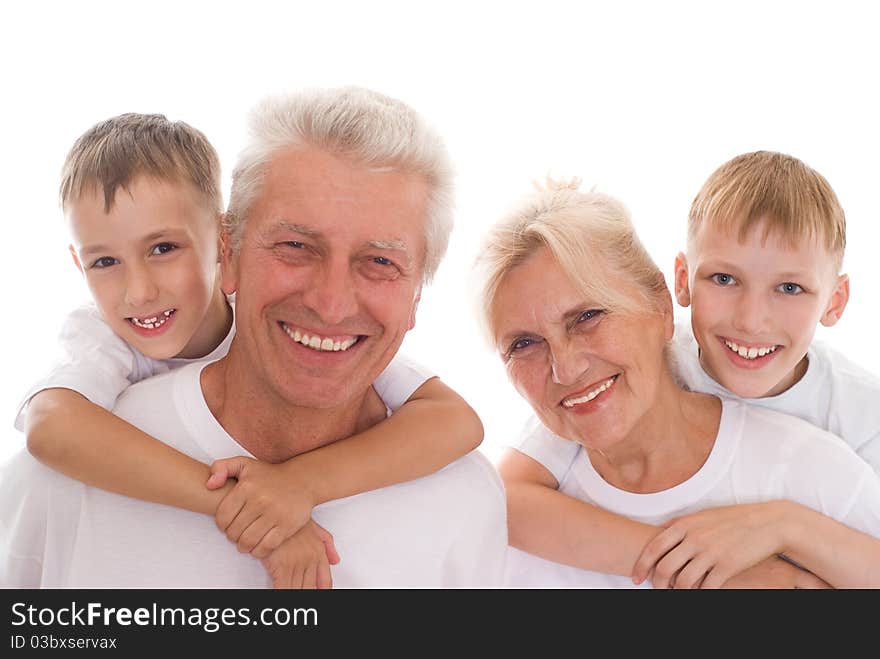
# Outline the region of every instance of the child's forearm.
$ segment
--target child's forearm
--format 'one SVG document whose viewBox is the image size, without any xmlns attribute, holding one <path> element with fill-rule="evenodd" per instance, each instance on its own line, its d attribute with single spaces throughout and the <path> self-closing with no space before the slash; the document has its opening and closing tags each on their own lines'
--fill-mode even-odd
<svg viewBox="0 0 880 659">
<path fill-rule="evenodd" d="M 781 527 L 783 545 L 780 552 L 790 559 L 803 566 L 837 588 L 880 588 L 880 540 L 869 535 L 855 530 L 829 517 L 804 506 L 785 501 L 788 513 Z"/>
<path fill-rule="evenodd" d="M 510 545 L 552 561 L 598 572 L 628 576 L 632 574 L 634 566 L 644 546 L 660 530 L 656 527 L 637 522 L 576 499 L 541 484 L 505 481 L 505 487 L 507 492 L 509 541 Z"/>
<path fill-rule="evenodd" d="M 284 465 L 290 472 L 290 477 L 299 479 L 312 494 L 316 504 L 422 477 L 435 472 L 476 448 L 483 439 L 483 426 L 476 412 L 459 396 L 434 377 L 420 387 L 411 399 L 391 416 L 368 429 L 350 437 L 297 456 Z"/>
<path fill-rule="evenodd" d="M 53 469 L 89 485 L 135 498 L 173 506 L 212 515 L 231 484 L 212 492 L 205 487 L 210 471 L 208 466 L 168 446 L 71 390 L 59 389 L 43 390 L 29 402 L 25 428 L 28 450 L 39 460 Z"/>
</svg>

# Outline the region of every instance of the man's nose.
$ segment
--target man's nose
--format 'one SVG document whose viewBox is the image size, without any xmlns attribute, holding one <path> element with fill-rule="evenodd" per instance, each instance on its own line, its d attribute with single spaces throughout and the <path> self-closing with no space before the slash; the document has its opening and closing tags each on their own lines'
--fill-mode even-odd
<svg viewBox="0 0 880 659">
<path fill-rule="evenodd" d="M 126 277 L 125 302 L 132 307 L 140 307 L 154 300 L 158 297 L 158 287 L 155 283 L 148 267 L 144 265 L 126 265 Z"/>
<path fill-rule="evenodd" d="M 340 324 L 345 320 L 356 315 L 358 308 L 353 281 L 348 263 L 341 260 L 334 261 L 325 261 L 315 272 L 307 289 L 303 295 L 303 301 L 309 308 L 315 312 L 323 323 L 330 326 Z"/>
<path fill-rule="evenodd" d="M 577 344 L 570 339 L 562 343 L 551 347 L 551 369 L 553 382 L 562 385 L 569 385 L 579 382 L 590 367 L 590 357 L 586 346 Z"/>
</svg>

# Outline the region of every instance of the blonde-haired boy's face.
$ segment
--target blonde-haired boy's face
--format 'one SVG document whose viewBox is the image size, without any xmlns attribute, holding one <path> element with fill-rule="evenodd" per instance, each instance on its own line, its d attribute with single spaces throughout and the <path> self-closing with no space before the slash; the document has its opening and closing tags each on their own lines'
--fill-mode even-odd
<svg viewBox="0 0 880 659">
<path fill-rule="evenodd" d="M 217 218 L 193 187 L 140 176 L 124 189 L 118 189 L 110 212 L 105 212 L 103 192 L 99 188 L 87 189 L 65 209 L 73 240 L 70 248 L 102 316 L 118 336 L 147 356 L 157 359 L 205 356 L 222 338 L 222 318 L 212 324 L 208 310 L 219 310 L 217 301 L 224 298 L 219 283 L 219 255 Z"/>
<path fill-rule="evenodd" d="M 700 348 L 700 362 L 706 372 L 720 384 L 738 396 L 750 398 L 774 396 L 786 391 L 801 378 L 807 367 L 806 355 L 818 323 L 829 326 L 837 322 L 847 302 L 849 290 L 847 276 L 836 274 L 833 256 L 821 245 L 807 239 L 794 248 L 772 233 L 763 241 L 764 221 L 757 223 L 741 243 L 736 231 L 721 231 L 706 223 L 690 243 L 687 257 L 681 254 L 676 260 L 675 285 L 678 303 L 691 307 L 691 327 Z"/>
</svg>

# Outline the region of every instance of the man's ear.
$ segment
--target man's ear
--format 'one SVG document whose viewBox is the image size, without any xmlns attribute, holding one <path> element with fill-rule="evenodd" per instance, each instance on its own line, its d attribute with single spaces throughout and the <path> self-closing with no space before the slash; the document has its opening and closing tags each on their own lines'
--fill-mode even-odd
<svg viewBox="0 0 880 659">
<path fill-rule="evenodd" d="M 844 274 L 838 276 L 837 282 L 834 289 L 831 294 L 828 304 L 820 320 L 822 325 L 828 327 L 832 326 L 838 322 L 848 302 L 850 292 L 849 279 L 848 275 Z"/>
<path fill-rule="evenodd" d="M 420 301 L 422 286 L 421 288 L 421 284 L 416 292 L 411 311 L 409 320 L 408 329 L 409 330 L 413 329 L 415 325 L 416 319 L 416 313 L 418 305 Z"/>
<path fill-rule="evenodd" d="M 76 267 L 83 276 L 84 274 L 84 270 L 74 247 L 72 244 L 69 244 L 68 248 L 74 263 Z"/>
<path fill-rule="evenodd" d="M 223 229 L 220 234 L 220 258 L 221 288 L 226 295 L 231 295 L 236 292 L 238 283 L 238 250 L 234 249 L 232 237 L 227 230 Z"/>
<path fill-rule="evenodd" d="M 686 256 L 683 252 L 679 252 L 675 259 L 674 268 L 674 291 L 677 302 L 683 307 L 688 307 L 691 302 L 691 294 L 689 288 L 689 270 Z"/>
</svg>

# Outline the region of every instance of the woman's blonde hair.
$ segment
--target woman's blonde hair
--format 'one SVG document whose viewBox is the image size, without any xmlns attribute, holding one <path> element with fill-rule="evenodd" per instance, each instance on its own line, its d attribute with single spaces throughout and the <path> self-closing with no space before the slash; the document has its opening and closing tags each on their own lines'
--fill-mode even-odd
<svg viewBox="0 0 880 659">
<path fill-rule="evenodd" d="M 662 274 L 639 240 L 625 206 L 614 197 L 592 190 L 580 191 L 580 179 L 564 180 L 547 179 L 543 184 L 536 184 L 536 190 L 518 203 L 509 213 L 494 224 L 485 238 L 475 265 L 477 280 L 477 313 L 483 331 L 490 344 L 494 344 L 493 309 L 499 287 L 508 273 L 542 248 L 548 249 L 561 268 L 591 303 L 609 311 L 624 312 L 640 312 L 660 309 L 668 292 Z M 609 272 L 632 282 L 636 294 L 616 289 L 610 282 Z"/>
</svg>

